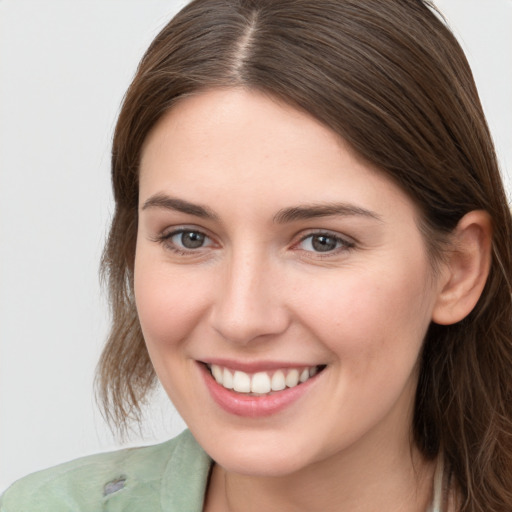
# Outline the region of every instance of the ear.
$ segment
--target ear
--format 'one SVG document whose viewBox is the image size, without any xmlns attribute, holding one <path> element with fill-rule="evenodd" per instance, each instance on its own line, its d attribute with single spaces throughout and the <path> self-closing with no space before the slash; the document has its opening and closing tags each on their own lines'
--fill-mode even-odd
<svg viewBox="0 0 512 512">
<path fill-rule="evenodd" d="M 468 213 L 460 220 L 452 235 L 452 247 L 449 251 L 440 280 L 440 290 L 432 314 L 432 320 L 436 323 L 444 325 L 454 324 L 467 316 L 474 308 L 483 290 L 489 273 L 491 258 L 492 222 L 488 213 L 481 210 L 476 210 Z"/>
</svg>

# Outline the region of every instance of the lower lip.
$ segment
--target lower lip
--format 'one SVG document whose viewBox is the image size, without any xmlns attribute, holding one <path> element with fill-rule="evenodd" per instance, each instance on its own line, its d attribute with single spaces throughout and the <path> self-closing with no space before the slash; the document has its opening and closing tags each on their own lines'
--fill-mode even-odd
<svg viewBox="0 0 512 512">
<path fill-rule="evenodd" d="M 214 401 L 223 409 L 227 412 L 238 416 L 256 418 L 269 416 L 277 413 L 283 410 L 301 398 L 311 387 L 316 381 L 320 374 L 310 378 L 305 382 L 294 387 L 277 392 L 270 395 L 258 396 L 246 395 L 229 390 L 218 384 L 204 364 L 199 363 L 205 383 Z"/>
</svg>

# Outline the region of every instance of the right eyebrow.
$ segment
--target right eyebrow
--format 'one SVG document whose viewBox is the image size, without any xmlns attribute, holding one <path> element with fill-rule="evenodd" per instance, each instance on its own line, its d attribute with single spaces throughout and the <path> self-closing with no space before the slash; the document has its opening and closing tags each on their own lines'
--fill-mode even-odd
<svg viewBox="0 0 512 512">
<path fill-rule="evenodd" d="M 141 209 L 144 210 L 151 208 L 158 208 L 176 211 L 202 218 L 213 220 L 217 220 L 218 216 L 210 209 L 201 205 L 193 203 L 180 199 L 171 197 L 164 194 L 155 194 L 145 201 Z"/>
</svg>

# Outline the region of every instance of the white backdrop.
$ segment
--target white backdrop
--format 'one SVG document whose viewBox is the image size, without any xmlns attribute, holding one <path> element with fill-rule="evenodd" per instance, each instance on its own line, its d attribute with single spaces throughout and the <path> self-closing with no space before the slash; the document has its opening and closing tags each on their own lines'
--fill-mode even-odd
<svg viewBox="0 0 512 512">
<path fill-rule="evenodd" d="M 122 96 L 148 43 L 184 1 L 159 0 L 0 0 L 0 491 L 17 478 L 29 472 L 90 453 L 116 448 L 119 444 L 109 434 L 94 403 L 92 384 L 94 369 L 107 329 L 107 307 L 97 279 L 98 262 L 112 209 L 109 178 L 109 157 L 111 134 Z M 512 0 L 437 0 L 465 47 L 472 65 L 510 190 L 512 167 Z M 172 436 L 183 428 L 183 423 L 163 396 L 159 396 L 150 412 L 144 432 L 130 439 L 130 445 L 145 444 Z"/>
</svg>

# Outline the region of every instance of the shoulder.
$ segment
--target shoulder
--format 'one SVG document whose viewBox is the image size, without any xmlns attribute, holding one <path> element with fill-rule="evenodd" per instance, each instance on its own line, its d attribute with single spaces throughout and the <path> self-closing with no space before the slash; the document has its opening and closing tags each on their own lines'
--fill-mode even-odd
<svg viewBox="0 0 512 512">
<path fill-rule="evenodd" d="M 177 437 L 162 444 L 146 447 L 127 449 L 85 457 L 30 475 L 14 483 L 0 499 L 0 512 L 35 512 L 52 510 L 52 512 L 70 511 L 91 512 L 114 510 L 133 511 L 145 510 L 160 511 L 163 502 L 168 510 L 200 512 L 211 461 L 198 444 L 188 430 Z"/>
</svg>

